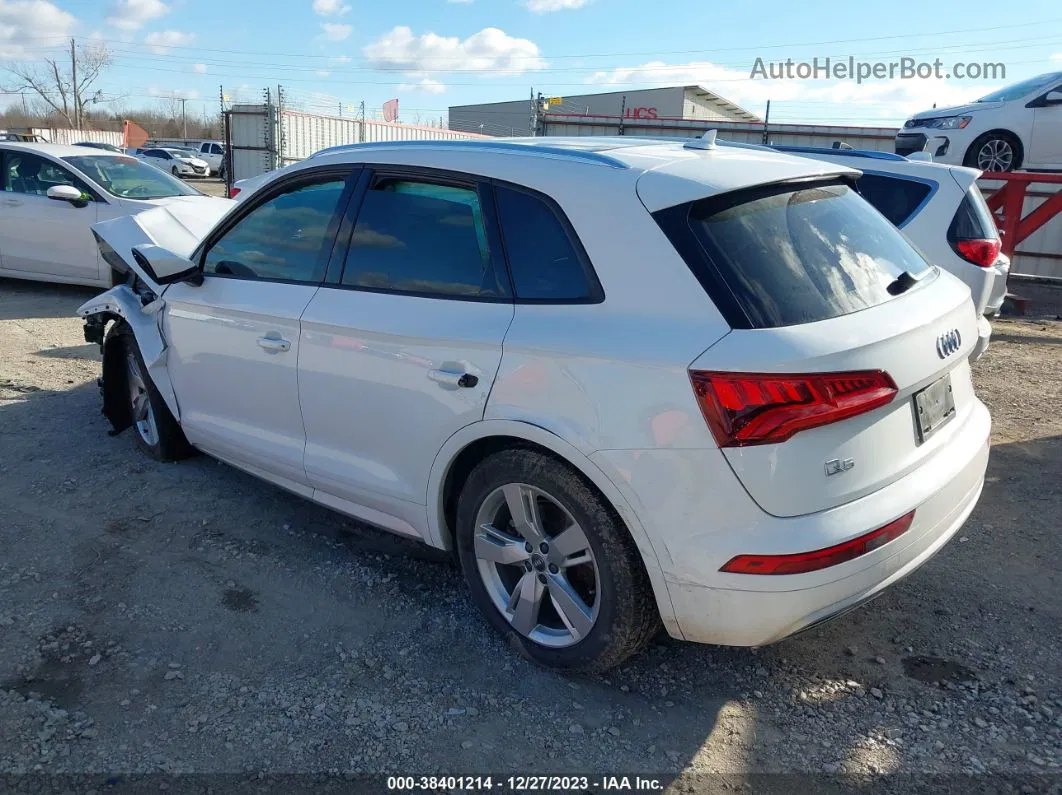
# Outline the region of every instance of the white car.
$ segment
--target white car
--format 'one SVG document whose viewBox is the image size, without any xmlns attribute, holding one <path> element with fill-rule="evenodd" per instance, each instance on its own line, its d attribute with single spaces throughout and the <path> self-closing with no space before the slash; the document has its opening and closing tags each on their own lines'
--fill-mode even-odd
<svg viewBox="0 0 1062 795">
<path fill-rule="evenodd" d="M 906 155 L 918 151 L 929 152 L 936 161 L 966 166 L 988 172 L 1011 171 L 1023 168 L 1029 170 L 1062 170 L 1062 71 L 1035 77 L 993 92 L 967 105 L 929 110 L 916 114 L 905 122 L 895 139 L 895 153 Z"/>
<path fill-rule="evenodd" d="M 981 173 L 974 169 L 918 160 L 883 152 L 806 147 L 776 146 L 777 150 L 860 169 L 863 175 L 857 183 L 860 193 L 907 236 L 929 260 L 961 279 L 970 289 L 979 318 L 979 341 L 972 356 L 976 360 L 987 347 L 992 327 L 984 317 L 999 314 L 1005 295 L 1011 261 L 1001 253 L 1001 239 L 993 217 L 976 183 Z"/>
<path fill-rule="evenodd" d="M 175 459 L 197 449 L 337 511 L 455 553 L 475 602 L 508 642 L 542 665 L 568 670 L 608 668 L 645 646 L 661 624 L 677 639 L 744 646 L 765 645 L 853 608 L 921 566 L 961 528 L 981 494 L 989 452 L 990 414 L 974 393 L 968 356 L 978 336 L 968 287 L 928 262 L 852 187 L 858 171 L 806 158 L 715 145 L 710 137 L 685 144 L 614 140 L 420 141 L 358 145 L 316 156 L 262 184 L 221 219 L 201 218 L 201 240 L 193 241 L 163 209 L 98 225 L 95 231 L 140 277 L 81 306 L 87 338 L 103 345 L 103 408 L 117 431 L 131 426 L 138 447 L 158 459 Z"/>
<path fill-rule="evenodd" d="M 0 277 L 6 277 L 107 287 L 122 279 L 101 256 L 90 228 L 98 222 L 169 204 L 181 204 L 183 213 L 200 204 L 227 208 L 231 201 L 207 196 L 128 155 L 78 146 L 5 142 L 0 143 L 2 186 L 0 193 Z"/>
<path fill-rule="evenodd" d="M 137 157 L 143 161 L 152 165 L 177 177 L 184 176 L 190 176 L 205 177 L 209 175 L 209 166 L 207 162 L 201 159 L 190 151 L 173 148 L 147 148 L 139 151 Z"/>
</svg>

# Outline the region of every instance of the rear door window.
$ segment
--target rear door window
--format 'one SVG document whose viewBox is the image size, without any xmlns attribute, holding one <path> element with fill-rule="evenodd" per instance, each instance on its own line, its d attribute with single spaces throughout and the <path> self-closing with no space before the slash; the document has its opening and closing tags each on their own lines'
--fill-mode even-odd
<svg viewBox="0 0 1062 795">
<path fill-rule="evenodd" d="M 384 177 L 378 177 L 365 194 L 350 241 L 341 281 L 347 287 L 434 297 L 498 300 L 508 297 L 509 291 L 495 268 L 479 191 L 471 186 Z"/>
<path fill-rule="evenodd" d="M 897 229 L 844 182 L 832 181 L 815 184 L 784 184 L 723 194 L 653 214 L 732 326 L 740 328 L 768 328 L 808 323 L 845 315 L 884 303 L 893 297 L 890 287 L 904 271 L 917 278 L 932 269 Z M 697 244 L 692 247 L 685 238 L 690 233 Z"/>
<path fill-rule="evenodd" d="M 903 226 L 931 193 L 933 187 L 927 183 L 896 177 L 876 174 L 864 173 L 857 185 L 860 194 L 891 222 L 898 227 Z"/>
</svg>

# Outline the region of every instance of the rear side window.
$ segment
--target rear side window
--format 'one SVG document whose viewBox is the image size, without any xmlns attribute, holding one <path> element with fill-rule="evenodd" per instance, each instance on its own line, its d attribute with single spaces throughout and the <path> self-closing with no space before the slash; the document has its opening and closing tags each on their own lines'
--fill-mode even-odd
<svg viewBox="0 0 1062 795">
<path fill-rule="evenodd" d="M 901 233 L 844 182 L 830 182 L 813 185 L 777 185 L 716 196 L 653 214 L 732 326 L 740 328 L 768 328 L 808 323 L 841 316 L 890 301 L 890 285 L 905 271 L 916 277 L 931 269 Z M 691 234 L 697 245 L 692 247 L 685 237 Z"/>
<path fill-rule="evenodd" d="M 498 186 L 495 190 L 497 208 L 509 266 L 518 300 L 546 302 L 573 302 L 597 300 L 600 289 L 584 265 L 584 260 L 565 227 L 552 208 L 541 199 L 529 193 Z"/>
<path fill-rule="evenodd" d="M 901 226 L 908 221 L 933 189 L 929 184 L 901 178 L 865 173 L 858 179 L 858 189 L 861 195 L 892 223 L 897 226 Z"/>
<path fill-rule="evenodd" d="M 506 298 L 508 291 L 496 276 L 478 191 L 468 187 L 389 179 L 376 183 L 365 195 L 352 236 L 341 281 L 346 286 L 429 296 L 472 298 Z"/>
<path fill-rule="evenodd" d="M 976 184 L 974 184 L 964 197 L 949 227 L 948 234 L 949 243 L 961 240 L 994 239 L 998 237 L 998 232 L 993 216 Z"/>
</svg>

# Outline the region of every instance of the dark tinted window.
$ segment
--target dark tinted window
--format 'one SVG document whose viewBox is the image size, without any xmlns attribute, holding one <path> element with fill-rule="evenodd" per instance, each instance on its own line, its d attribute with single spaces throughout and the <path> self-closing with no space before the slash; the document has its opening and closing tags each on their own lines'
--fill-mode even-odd
<svg viewBox="0 0 1062 795">
<path fill-rule="evenodd" d="M 518 299 L 551 301 L 585 300 L 591 298 L 592 290 L 581 260 L 564 226 L 549 206 L 542 200 L 525 192 L 496 187 L 496 202 L 509 265 Z"/>
<path fill-rule="evenodd" d="M 906 179 L 870 174 L 864 174 L 858 181 L 858 191 L 894 225 L 900 226 L 907 221 L 931 191 L 931 185 Z"/>
<path fill-rule="evenodd" d="M 302 186 L 276 196 L 253 209 L 222 236 L 206 253 L 204 260 L 204 273 L 252 278 L 287 280 L 315 283 L 322 280 L 333 238 L 328 231 L 345 184 L 343 179 L 332 178 L 327 181 Z"/>
<path fill-rule="evenodd" d="M 508 291 L 499 283 L 493 267 L 486 227 L 477 190 L 469 188 L 401 180 L 385 180 L 376 184 L 365 195 L 352 236 L 341 283 L 348 286 L 429 295 L 471 297 L 505 297 Z"/>
<path fill-rule="evenodd" d="M 973 185 L 963 199 L 949 227 L 948 234 L 949 241 L 976 239 L 989 239 L 998 237 L 997 228 L 993 217 L 977 185 Z"/>
<path fill-rule="evenodd" d="M 717 284 L 728 291 L 752 327 L 775 327 L 818 321 L 851 313 L 886 302 L 892 297 L 887 288 L 904 270 L 917 277 L 930 268 L 900 232 L 845 184 L 835 183 L 804 187 L 780 186 L 694 202 L 689 210 L 689 226 L 708 257 L 707 263 L 694 263 L 694 270 L 711 294 Z"/>
</svg>

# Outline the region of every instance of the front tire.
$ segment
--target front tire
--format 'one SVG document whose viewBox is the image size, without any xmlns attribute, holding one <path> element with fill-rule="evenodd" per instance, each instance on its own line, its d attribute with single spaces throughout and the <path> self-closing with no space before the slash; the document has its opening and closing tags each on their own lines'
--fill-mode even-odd
<svg viewBox="0 0 1062 795">
<path fill-rule="evenodd" d="M 179 178 L 180 176 L 179 169 L 175 166 L 171 167 L 171 172 L 173 176 Z"/>
<path fill-rule="evenodd" d="M 189 457 L 195 452 L 185 437 L 182 430 L 151 380 L 132 331 L 126 324 L 116 329 L 116 343 L 120 345 L 125 367 L 125 381 L 131 427 L 137 447 L 152 458 L 161 461 L 174 461 Z"/>
<path fill-rule="evenodd" d="M 542 666 L 565 671 L 600 671 L 613 667 L 644 648 L 659 629 L 660 621 L 649 579 L 632 538 L 606 501 L 578 472 L 554 458 L 532 449 L 511 449 L 491 455 L 472 470 L 458 499 L 456 542 L 461 567 L 474 600 L 492 626 L 520 653 Z"/>
<path fill-rule="evenodd" d="M 1004 131 L 993 131 L 979 136 L 970 146 L 964 159 L 964 166 L 978 169 L 985 172 L 1002 172 L 1019 170 L 1023 160 L 1023 151 L 1020 141 L 1011 133 Z"/>
</svg>

